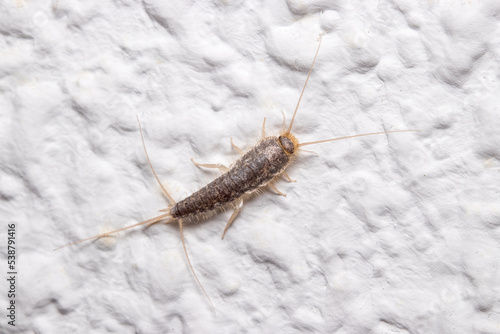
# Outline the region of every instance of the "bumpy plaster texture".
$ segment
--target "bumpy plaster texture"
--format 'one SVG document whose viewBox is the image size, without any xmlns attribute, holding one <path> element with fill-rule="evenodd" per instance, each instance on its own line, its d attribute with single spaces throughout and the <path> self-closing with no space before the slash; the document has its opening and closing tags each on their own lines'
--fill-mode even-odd
<svg viewBox="0 0 500 334">
<path fill-rule="evenodd" d="M 2 314 L 1 333 L 499 333 L 500 243 L 500 119 L 499 115 L 500 3 L 493 0 L 357 1 L 66 1 L 4 1 L 0 6 L 0 191 L 2 267 L 6 274 L 6 223 L 16 223 L 17 268 L 16 327 L 9 326 Z M 288 171 L 297 183 L 278 182 L 277 187 L 288 195 L 285 199 L 268 191 L 247 203 L 224 239 L 220 239 L 229 211 L 184 230 L 193 265 L 216 308 L 215 316 L 186 265 L 177 225 L 157 225 L 54 251 L 60 245 L 153 217 L 167 204 L 148 166 L 140 141 L 136 115 L 141 119 L 149 154 L 160 178 L 176 199 L 182 198 L 219 175 L 217 170 L 198 169 L 190 163 L 191 156 L 202 162 L 228 164 L 238 157 L 229 140 L 244 148 L 257 142 L 264 116 L 269 134 L 280 131 L 283 110 L 290 119 L 322 32 L 326 34 L 293 130 L 301 142 L 379 131 L 417 129 L 421 132 L 373 136 L 310 146 L 319 156 L 304 151 Z M 2 312 L 7 307 L 6 280 L 1 279 Z"/>
</svg>

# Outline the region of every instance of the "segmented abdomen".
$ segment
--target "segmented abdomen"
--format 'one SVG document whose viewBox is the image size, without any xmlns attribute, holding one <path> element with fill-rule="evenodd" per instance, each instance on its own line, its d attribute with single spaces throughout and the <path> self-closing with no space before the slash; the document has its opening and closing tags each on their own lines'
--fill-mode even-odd
<svg viewBox="0 0 500 334">
<path fill-rule="evenodd" d="M 180 218 L 195 214 L 206 212 L 229 203 L 235 200 L 244 194 L 249 193 L 265 185 L 284 170 L 290 161 L 290 158 L 281 147 L 277 137 L 269 137 L 263 139 L 237 160 L 227 173 L 225 173 L 207 185 L 183 200 L 178 202 L 171 210 L 171 214 L 173 218 Z"/>
</svg>

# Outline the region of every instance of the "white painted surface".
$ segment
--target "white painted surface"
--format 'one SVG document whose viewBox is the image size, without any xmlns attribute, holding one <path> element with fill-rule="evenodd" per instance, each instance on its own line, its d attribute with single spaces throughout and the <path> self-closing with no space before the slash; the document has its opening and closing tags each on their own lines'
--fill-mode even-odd
<svg viewBox="0 0 500 334">
<path fill-rule="evenodd" d="M 7 326 L 5 317 L 0 326 L 5 333 L 500 333 L 499 276 L 500 119 L 499 114 L 500 6 L 498 1 L 415 1 L 339 2 L 145 1 L 124 1 L 105 3 L 98 1 L 11 2 L 0 4 L 0 132 L 1 140 L 0 208 L 3 221 L 17 223 L 19 272 L 16 328 Z M 153 217 L 166 204 L 145 160 L 135 116 L 141 119 L 151 159 L 162 181 L 178 200 L 218 176 L 216 171 L 197 169 L 190 161 L 231 163 L 237 156 L 230 146 L 230 136 L 243 148 L 258 141 L 262 119 L 268 117 L 268 129 L 280 130 L 282 109 L 290 119 L 322 32 L 326 32 L 320 54 L 301 105 L 294 132 L 301 141 L 388 130 L 419 129 L 419 133 L 382 135 L 311 146 L 320 156 L 304 153 L 288 172 L 298 183 L 279 182 L 278 188 L 289 195 L 285 198 L 267 192 L 247 204 L 223 242 L 219 239 L 230 212 L 184 229 L 193 264 L 218 313 L 215 317 L 187 267 L 177 226 L 156 225 L 146 230 L 139 229 L 54 252 L 54 247 Z"/>
</svg>

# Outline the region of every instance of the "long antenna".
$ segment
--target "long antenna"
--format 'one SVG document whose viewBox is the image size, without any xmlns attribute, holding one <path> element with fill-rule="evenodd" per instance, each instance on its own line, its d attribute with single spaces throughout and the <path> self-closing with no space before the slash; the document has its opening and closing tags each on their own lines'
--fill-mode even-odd
<svg viewBox="0 0 500 334">
<path fill-rule="evenodd" d="M 373 135 L 389 133 L 404 132 L 417 132 L 420 130 L 394 130 L 396 131 L 391 131 L 372 133 L 364 134 L 348 136 L 344 137 L 329 139 L 311 142 L 301 143 L 298 144 L 298 147 L 320 143 L 345 139 L 351 138 L 358 137 Z"/>
<path fill-rule="evenodd" d="M 303 88 L 296 106 L 291 122 L 288 129 L 285 134 L 289 134 L 291 131 L 294 121 L 295 117 L 301 101 L 303 95 L 313 68 L 320 49 L 322 38 L 322 34 L 320 34 L 319 39 L 319 44 L 313 61 L 306 80 Z"/>
</svg>

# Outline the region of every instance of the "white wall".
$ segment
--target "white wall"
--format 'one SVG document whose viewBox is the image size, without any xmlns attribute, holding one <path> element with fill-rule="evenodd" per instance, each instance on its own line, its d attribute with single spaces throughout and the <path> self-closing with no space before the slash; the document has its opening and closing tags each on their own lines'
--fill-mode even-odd
<svg viewBox="0 0 500 334">
<path fill-rule="evenodd" d="M 42 3 L 35 1 L 4 2 L 0 7 L 0 212 L 3 221 L 17 224 L 17 327 L 8 326 L 5 315 L 0 323 L 1 332 L 22 333 L 500 333 L 499 274 L 500 119 L 499 115 L 500 5 L 498 1 L 310 1 L 116 1 L 69 1 Z M 217 171 L 193 167 L 190 157 L 206 163 L 229 163 L 237 158 L 229 140 L 246 149 L 259 139 L 262 119 L 268 117 L 268 132 L 279 132 L 283 110 L 290 120 L 322 32 L 326 33 L 293 129 L 300 142 L 388 130 L 417 129 L 421 132 L 372 136 L 310 146 L 319 156 L 303 152 L 288 172 L 298 183 L 277 182 L 278 188 L 289 195 L 285 198 L 268 191 L 247 203 L 224 240 L 220 239 L 229 211 L 184 230 L 193 265 L 218 312 L 215 317 L 186 265 L 177 225 L 156 225 L 146 230 L 140 228 L 53 252 L 57 246 L 154 217 L 167 204 L 148 166 L 141 144 L 135 115 L 141 119 L 149 154 L 160 178 L 176 199 L 181 199 L 219 175 Z M 0 241 L 6 269 L 6 226 Z M 6 281 L 2 280 L 2 309 L 7 308 Z"/>
</svg>

